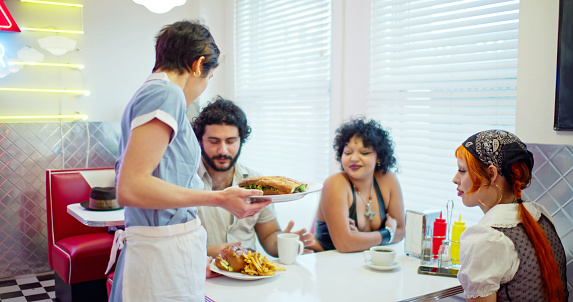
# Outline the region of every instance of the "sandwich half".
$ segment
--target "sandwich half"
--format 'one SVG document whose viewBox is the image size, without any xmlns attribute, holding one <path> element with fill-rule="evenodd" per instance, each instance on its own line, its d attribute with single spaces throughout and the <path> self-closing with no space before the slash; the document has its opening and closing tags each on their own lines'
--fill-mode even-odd
<svg viewBox="0 0 573 302">
<path fill-rule="evenodd" d="M 305 184 L 289 178 L 281 176 L 262 176 L 260 177 L 253 177 L 244 179 L 239 182 L 238 186 L 243 188 L 252 189 L 258 189 L 263 191 L 263 195 L 268 195 L 289 194 L 293 193 L 304 192 L 306 189 L 307 184 Z"/>
</svg>

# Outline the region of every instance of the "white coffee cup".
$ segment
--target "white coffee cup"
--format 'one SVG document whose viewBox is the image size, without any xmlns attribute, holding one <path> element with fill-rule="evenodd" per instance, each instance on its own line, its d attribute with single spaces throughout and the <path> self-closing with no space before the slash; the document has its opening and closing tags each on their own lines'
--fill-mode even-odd
<svg viewBox="0 0 573 302">
<path fill-rule="evenodd" d="M 389 247 L 381 246 L 374 246 L 368 250 L 363 252 L 363 258 L 369 261 L 375 265 L 380 266 L 391 266 L 394 262 L 396 257 L 396 253 L 395 249 Z"/>
<path fill-rule="evenodd" d="M 304 250 L 304 244 L 299 239 L 299 235 L 292 233 L 282 233 L 277 236 L 278 243 L 278 247 L 279 261 L 283 264 L 293 264 L 297 256 L 302 254 Z"/>
</svg>

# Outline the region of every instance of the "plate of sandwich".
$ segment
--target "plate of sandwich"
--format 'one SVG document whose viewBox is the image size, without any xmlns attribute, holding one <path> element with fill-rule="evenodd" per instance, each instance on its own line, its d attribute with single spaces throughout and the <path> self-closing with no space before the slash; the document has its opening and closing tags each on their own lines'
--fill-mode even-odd
<svg viewBox="0 0 573 302">
<path fill-rule="evenodd" d="M 253 196 L 246 198 L 249 203 L 265 201 L 269 200 L 274 203 L 291 201 L 300 199 L 308 194 L 320 191 L 322 188 L 322 183 L 302 182 L 282 176 L 261 176 L 246 178 L 239 182 L 238 186 L 242 188 L 251 189 L 258 189 L 263 191 L 263 196 Z"/>
</svg>

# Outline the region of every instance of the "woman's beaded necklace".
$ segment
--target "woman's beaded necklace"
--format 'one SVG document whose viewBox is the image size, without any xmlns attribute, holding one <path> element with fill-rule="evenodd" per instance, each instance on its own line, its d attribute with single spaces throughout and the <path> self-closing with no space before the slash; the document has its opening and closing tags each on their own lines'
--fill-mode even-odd
<svg viewBox="0 0 573 302">
<path fill-rule="evenodd" d="M 355 190 L 356 190 L 364 203 L 366 205 L 367 209 L 363 216 L 367 217 L 371 222 L 373 220 L 373 216 L 374 216 L 377 214 L 371 209 L 371 205 L 373 193 L 372 187 L 371 186 L 370 195 L 368 201 L 369 202 L 367 202 L 355 185 L 353 185 Z"/>
</svg>

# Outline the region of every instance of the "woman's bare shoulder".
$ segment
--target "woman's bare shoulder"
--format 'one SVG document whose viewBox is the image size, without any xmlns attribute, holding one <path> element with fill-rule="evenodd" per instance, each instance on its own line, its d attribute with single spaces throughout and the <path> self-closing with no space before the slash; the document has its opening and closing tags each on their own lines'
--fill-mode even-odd
<svg viewBox="0 0 573 302">
<path fill-rule="evenodd" d="M 326 213 L 330 213 L 330 215 L 344 211 L 343 208 L 347 208 L 348 200 L 351 195 L 351 189 L 345 172 L 340 172 L 330 176 L 325 180 L 320 197 L 320 207 L 323 211 L 316 217 L 321 221 L 325 221 L 325 217 Z"/>
<path fill-rule="evenodd" d="M 388 172 L 384 173 L 381 171 L 376 171 L 375 173 L 375 177 L 378 182 L 385 182 L 398 183 L 398 179 L 395 173 L 391 171 L 386 171 Z"/>
<path fill-rule="evenodd" d="M 344 196 L 344 194 L 350 194 L 350 190 L 351 190 L 347 176 L 345 172 L 339 172 L 328 177 L 324 182 L 322 190 L 322 197 L 326 197 L 328 199 L 332 199 L 332 196 Z"/>
<path fill-rule="evenodd" d="M 390 192 L 388 193 L 399 191 L 401 192 L 401 186 L 397 177 L 395 173 L 388 171 L 386 173 L 382 173 L 382 171 L 377 171 L 375 175 L 377 181 L 382 192 Z"/>
<path fill-rule="evenodd" d="M 331 186 L 338 186 L 344 183 L 348 183 L 348 178 L 345 172 L 340 172 L 329 176 L 324 182 L 324 187 Z"/>
</svg>

